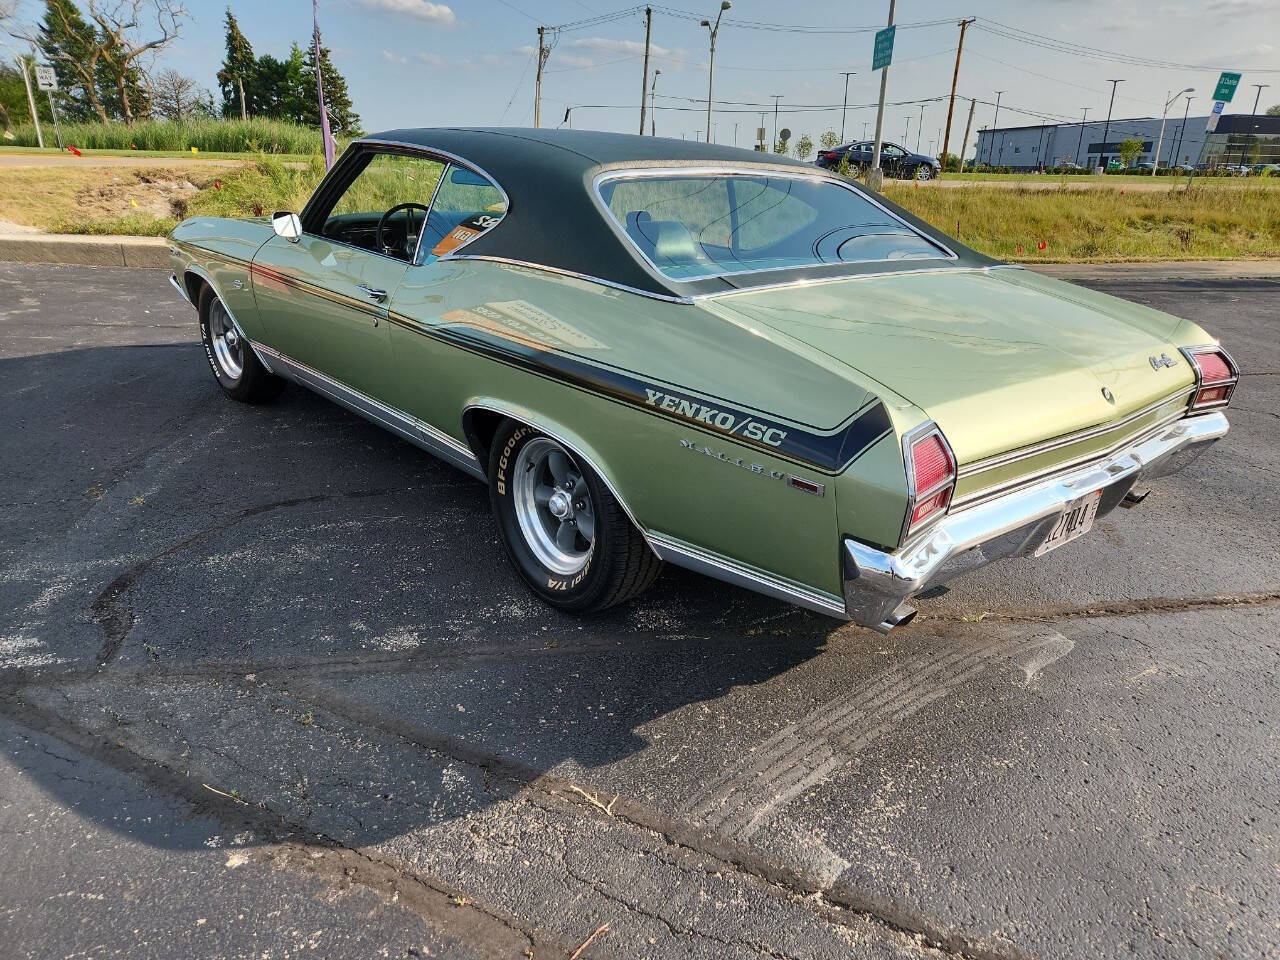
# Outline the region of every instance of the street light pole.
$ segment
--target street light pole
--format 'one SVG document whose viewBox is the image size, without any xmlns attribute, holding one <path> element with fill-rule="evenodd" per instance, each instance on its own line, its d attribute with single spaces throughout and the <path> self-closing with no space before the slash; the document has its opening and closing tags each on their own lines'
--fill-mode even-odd
<svg viewBox="0 0 1280 960">
<path fill-rule="evenodd" d="M 1082 146 L 1083 137 L 1087 120 L 1088 107 L 1082 107 L 1083 112 L 1082 117 L 1080 133 L 1075 161 L 1077 164 Z"/>
<path fill-rule="evenodd" d="M 1174 149 L 1174 157 L 1180 152 L 1181 145 L 1183 141 L 1186 129 L 1190 103 L 1193 98 L 1187 97 L 1184 109 L 1184 120 L 1179 130 L 1176 145 Z"/>
<path fill-rule="evenodd" d="M 1257 91 L 1251 116 L 1256 116 L 1260 98 L 1261 90 L 1270 86 L 1270 84 L 1254 84 Z"/>
<path fill-rule="evenodd" d="M 847 99 L 849 80 L 850 76 L 855 75 L 856 71 L 849 71 L 847 72 L 841 72 L 845 79 L 842 112 L 842 120 L 840 138 L 841 144 L 845 143 L 845 132 L 847 112 Z"/>
<path fill-rule="evenodd" d="M 708 95 L 706 135 L 705 142 L 710 142 L 712 126 L 712 98 L 714 63 L 717 36 L 721 18 L 725 12 L 731 8 L 731 0 L 722 0 L 714 26 L 707 20 L 702 21 L 701 25 L 708 28 L 710 37 L 710 53 L 708 79 Z"/>
<path fill-rule="evenodd" d="M 1001 97 L 1004 91 L 995 91 L 997 98 L 995 105 L 995 110 L 991 127 L 992 133 L 988 140 L 988 163 L 990 166 L 995 132 L 998 127 L 998 115 Z"/>
<path fill-rule="evenodd" d="M 1112 113 L 1117 86 L 1119 82 L 1125 82 L 1122 80 L 1113 79 L 1108 81 L 1112 83 L 1113 87 L 1110 99 L 1106 123 L 1104 126 L 1104 135 L 1100 151 L 1100 158 L 1099 162 L 1103 172 L 1105 174 L 1107 168 L 1106 155 L 1109 133 L 1109 125 Z"/>
<path fill-rule="evenodd" d="M 773 140 L 774 150 L 776 151 L 778 141 L 777 137 L 778 127 L 778 108 L 779 102 L 783 95 L 771 95 L 774 100 L 775 98 L 775 114 L 773 136 Z"/>
<path fill-rule="evenodd" d="M 922 103 L 921 108 L 917 134 L 917 154 L 919 153 L 921 138 L 921 134 L 923 126 L 923 120 L 925 107 Z"/>
<path fill-rule="evenodd" d="M 1167 100 L 1164 105 L 1160 130 L 1155 153 L 1152 174 L 1153 177 L 1157 175 L 1160 155 L 1165 127 L 1168 108 L 1177 98 L 1186 94 L 1194 92 L 1194 88 L 1186 88 L 1178 93 L 1169 95 Z"/>
</svg>

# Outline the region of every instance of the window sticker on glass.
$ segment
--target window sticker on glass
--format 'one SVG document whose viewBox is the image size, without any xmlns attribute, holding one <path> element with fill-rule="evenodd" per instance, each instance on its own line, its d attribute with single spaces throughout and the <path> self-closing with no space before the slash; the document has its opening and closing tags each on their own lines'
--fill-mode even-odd
<svg viewBox="0 0 1280 960">
<path fill-rule="evenodd" d="M 440 257 L 459 247 L 498 223 L 501 218 L 501 214 L 481 213 L 465 220 L 456 227 L 434 246 L 431 251 L 432 256 Z"/>
</svg>

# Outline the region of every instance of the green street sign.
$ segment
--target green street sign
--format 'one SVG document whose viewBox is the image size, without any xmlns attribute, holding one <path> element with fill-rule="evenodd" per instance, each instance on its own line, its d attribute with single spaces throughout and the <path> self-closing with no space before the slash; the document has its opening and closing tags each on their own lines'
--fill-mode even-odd
<svg viewBox="0 0 1280 960">
<path fill-rule="evenodd" d="M 1212 98 L 1215 101 L 1230 102 L 1241 79 L 1241 74 L 1236 72 L 1222 72 L 1218 80 L 1217 86 Z"/>
<path fill-rule="evenodd" d="M 875 35 L 872 70 L 878 70 L 889 66 L 892 58 L 896 26 L 890 26 L 878 31 Z"/>
</svg>

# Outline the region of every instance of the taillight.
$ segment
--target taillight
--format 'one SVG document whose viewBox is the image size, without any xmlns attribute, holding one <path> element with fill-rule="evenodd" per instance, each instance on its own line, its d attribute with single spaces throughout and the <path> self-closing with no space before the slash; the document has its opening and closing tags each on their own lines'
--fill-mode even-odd
<svg viewBox="0 0 1280 960">
<path fill-rule="evenodd" d="M 1239 377 L 1238 369 L 1228 354 L 1215 345 L 1200 347 L 1184 348 L 1183 352 L 1195 370 L 1197 380 L 1195 395 L 1190 407 L 1193 412 L 1228 406 Z"/>
<path fill-rule="evenodd" d="M 957 476 L 955 459 L 940 430 L 933 424 L 928 424 L 908 436 L 905 453 L 910 497 L 908 514 L 904 522 L 903 541 L 945 514 L 950 504 Z"/>
</svg>

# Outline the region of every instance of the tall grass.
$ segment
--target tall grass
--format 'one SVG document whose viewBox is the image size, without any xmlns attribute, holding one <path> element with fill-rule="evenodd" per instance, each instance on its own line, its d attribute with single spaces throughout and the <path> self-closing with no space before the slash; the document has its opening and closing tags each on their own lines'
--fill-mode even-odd
<svg viewBox="0 0 1280 960">
<path fill-rule="evenodd" d="M 119 123 L 63 124 L 62 131 L 64 142 L 82 149 L 131 150 L 187 152 L 193 147 L 204 152 L 291 154 L 316 154 L 324 150 L 320 130 L 287 122 L 255 118 L 244 121 L 228 119 L 195 119 L 184 121 L 146 121 L 129 126 Z M 37 146 L 34 128 L 28 125 L 13 127 L 14 140 L 4 142 L 16 146 Z M 51 130 L 45 130 L 46 145 L 52 141 Z"/>
<path fill-rule="evenodd" d="M 277 210 L 300 211 L 325 173 L 323 158 L 314 153 L 305 165 L 286 162 L 263 153 L 252 163 L 222 175 L 186 200 L 180 213 L 184 216 L 208 216 L 238 218 L 269 216 Z"/>
<path fill-rule="evenodd" d="M 1274 258 L 1280 255 L 1280 190 L 1260 184 L 1224 190 L 1205 185 L 1186 191 L 1180 184 L 1165 190 L 1126 190 L 1121 187 L 1049 190 L 972 185 L 949 189 L 886 181 L 884 194 L 949 235 L 990 256 L 1021 262 L 1146 261 L 1239 258 Z"/>
</svg>

